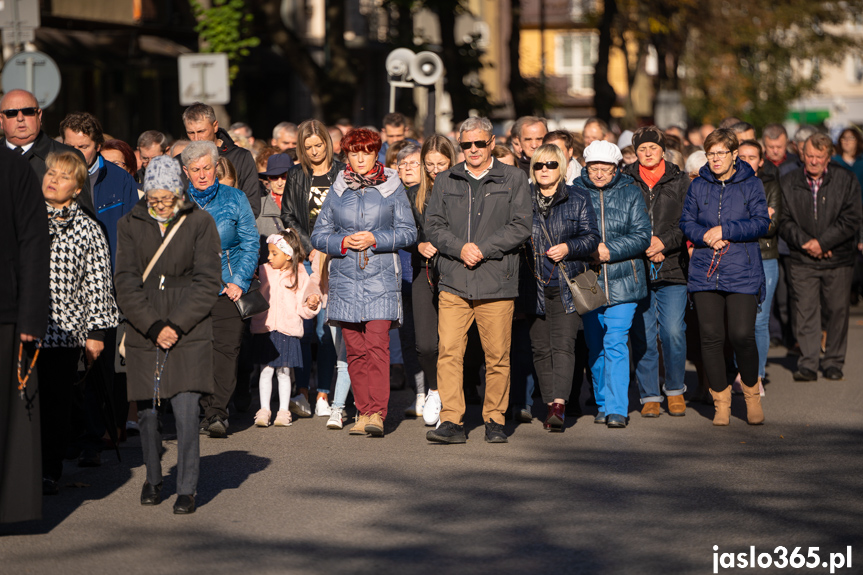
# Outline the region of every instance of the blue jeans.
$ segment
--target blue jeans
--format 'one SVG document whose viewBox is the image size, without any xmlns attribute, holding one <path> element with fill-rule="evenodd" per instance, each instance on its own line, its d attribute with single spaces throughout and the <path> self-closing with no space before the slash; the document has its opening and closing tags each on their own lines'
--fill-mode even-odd
<svg viewBox="0 0 863 575">
<path fill-rule="evenodd" d="M 665 380 L 662 390 L 668 396 L 681 395 L 687 390 L 684 383 L 686 354 L 686 341 L 684 317 L 687 303 L 687 285 L 664 285 L 649 289 L 648 297 L 638 303 L 631 332 L 631 339 L 633 358 L 636 364 L 636 376 L 642 403 L 662 401 L 659 383 L 659 353 L 657 343 L 658 333 L 662 346 L 665 374 Z"/>
<path fill-rule="evenodd" d="M 310 380 L 312 359 L 311 347 L 315 337 L 319 343 L 317 358 L 317 392 L 329 394 L 335 366 L 336 356 L 335 346 L 330 333 L 326 325 L 326 312 L 322 310 L 315 318 L 308 320 L 303 320 L 304 335 L 301 339 L 301 347 L 303 359 L 303 367 L 294 369 L 297 389 L 308 389 Z M 312 274 L 311 263 L 307 259 L 304 263 L 307 273 Z"/>
<path fill-rule="evenodd" d="M 770 340 L 769 326 L 773 297 L 777 286 L 779 273 L 778 263 L 778 259 L 765 259 L 763 262 L 763 268 L 766 278 L 766 290 L 765 299 L 762 303 L 759 311 L 756 316 L 755 325 L 755 336 L 759 362 L 759 377 L 765 377 L 765 369 Z"/>
<path fill-rule="evenodd" d="M 336 366 L 337 372 L 334 396 L 332 404 L 332 408 L 344 408 L 348 393 L 351 387 L 351 383 L 346 356 L 346 347 L 342 335 L 341 327 L 336 326 L 329 326 L 331 337 L 337 353 Z"/>
<path fill-rule="evenodd" d="M 625 303 L 599 308 L 582 316 L 589 353 L 589 360 L 593 381 L 595 396 L 599 411 L 609 415 L 615 414 L 626 417 L 628 413 L 629 361 L 628 336 L 637 307 L 637 303 Z"/>
</svg>

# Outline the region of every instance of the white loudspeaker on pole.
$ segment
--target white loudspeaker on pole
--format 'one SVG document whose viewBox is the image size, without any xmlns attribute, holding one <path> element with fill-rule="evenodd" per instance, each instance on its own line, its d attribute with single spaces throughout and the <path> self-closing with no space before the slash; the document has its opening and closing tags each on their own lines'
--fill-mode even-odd
<svg viewBox="0 0 863 575">
<path fill-rule="evenodd" d="M 417 54 L 406 48 L 398 48 L 387 56 L 385 65 L 390 86 L 390 93 L 389 112 L 395 112 L 395 102 L 396 88 L 413 88 L 417 85 L 432 86 L 442 77 L 444 71 L 443 62 L 437 54 L 429 51 L 424 51 Z M 434 116 L 435 112 L 433 106 L 429 110 L 429 115 Z M 434 90 L 429 90 L 430 96 Z"/>
</svg>

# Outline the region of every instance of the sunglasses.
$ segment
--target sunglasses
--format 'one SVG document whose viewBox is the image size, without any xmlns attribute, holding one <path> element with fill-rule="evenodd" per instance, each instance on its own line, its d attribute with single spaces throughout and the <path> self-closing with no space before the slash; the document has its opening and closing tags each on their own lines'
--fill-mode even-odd
<svg viewBox="0 0 863 575">
<path fill-rule="evenodd" d="M 32 117 L 36 115 L 39 110 L 39 107 L 26 107 L 28 108 L 12 109 L 8 109 L 0 111 L 4 115 L 9 119 L 16 118 L 20 112 L 24 116 L 28 117 Z"/>
<path fill-rule="evenodd" d="M 466 151 L 471 149 L 474 146 L 479 149 L 487 148 L 493 138 L 488 139 L 490 140 L 484 141 L 478 141 L 458 142 L 461 149 Z"/>
<path fill-rule="evenodd" d="M 273 181 L 275 181 L 281 179 L 286 179 L 287 177 L 287 172 L 284 173 L 279 175 L 273 175 L 267 176 L 268 180 Z"/>
<path fill-rule="evenodd" d="M 546 162 L 536 162 L 533 167 L 533 171 L 541 171 L 545 166 L 550 170 L 554 170 L 559 167 L 559 163 L 556 161 L 550 161 Z"/>
</svg>

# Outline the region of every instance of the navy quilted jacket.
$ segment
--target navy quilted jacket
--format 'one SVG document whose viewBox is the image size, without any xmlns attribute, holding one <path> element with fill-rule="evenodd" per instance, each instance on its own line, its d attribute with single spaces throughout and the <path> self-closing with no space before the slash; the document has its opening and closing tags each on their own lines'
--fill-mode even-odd
<svg viewBox="0 0 863 575">
<path fill-rule="evenodd" d="M 314 248 L 329 255 L 329 293 L 327 307 L 327 320 L 355 323 L 378 320 L 402 321 L 403 315 L 401 300 L 401 265 L 398 251 L 415 243 L 417 233 L 411 208 L 404 189 L 395 170 L 384 168 L 388 180 L 379 186 L 351 190 L 345 183 L 343 172 L 339 173 L 322 206 L 311 235 L 311 243 Z M 345 237 L 359 231 L 370 231 L 375 237 L 376 245 L 366 250 L 367 262 L 361 253 L 351 249 L 342 254 L 342 242 Z"/>
<path fill-rule="evenodd" d="M 597 188 L 587 175 L 587 169 L 583 168 L 581 176 L 575 180 L 574 185 L 588 191 L 599 223 L 600 235 L 602 239 L 602 212 L 604 206 L 605 228 L 605 244 L 610 253 L 610 261 L 602 266 L 599 280 L 606 292 L 609 305 L 636 302 L 647 296 L 647 280 L 642 259 L 651 242 L 651 226 L 645 202 L 641 190 L 631 177 L 618 170 L 609 185 L 601 189 Z"/>
<path fill-rule="evenodd" d="M 706 164 L 699 172 L 699 177 L 692 181 L 686 196 L 680 227 L 695 247 L 689 265 L 688 292 L 715 291 L 757 295 L 761 302 L 765 296 L 765 281 L 758 238 L 767 233 L 770 223 L 763 184 L 748 164 L 737 159 L 735 163 L 736 173 L 728 180 L 719 182 Z M 721 224 L 723 238 L 731 242 L 726 253 L 719 257 L 712 248 L 702 241 L 706 231 Z M 711 271 L 711 261 L 716 269 Z"/>
<path fill-rule="evenodd" d="M 584 190 L 570 186 L 562 186 L 559 195 L 550 206 L 545 225 L 553 245 L 565 243 L 570 251 L 562 262 L 565 266 L 567 275 L 571 280 L 588 269 L 588 262 L 599 244 L 600 238 L 596 217 L 588 193 Z M 547 243 L 541 225 L 542 218 L 534 201 L 534 205 L 531 244 L 536 247 L 530 251 L 532 260 L 529 265 L 537 277 L 541 274 L 545 256 L 542 249 Z M 535 314 L 545 315 L 545 299 L 539 278 L 535 278 L 532 286 L 525 288 L 535 293 Z M 560 277 L 560 294 L 566 313 L 574 313 L 575 309 L 571 292 Z"/>
</svg>

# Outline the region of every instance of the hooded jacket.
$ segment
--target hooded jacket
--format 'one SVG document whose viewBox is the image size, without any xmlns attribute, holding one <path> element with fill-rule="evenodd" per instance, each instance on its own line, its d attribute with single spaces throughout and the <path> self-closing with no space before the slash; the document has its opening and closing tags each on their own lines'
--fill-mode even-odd
<svg viewBox="0 0 863 575">
<path fill-rule="evenodd" d="M 817 197 L 817 215 L 813 207 L 813 198 L 804 167 L 789 173 L 782 177 L 783 211 L 780 227 L 780 234 L 788 244 L 792 263 L 805 265 L 820 269 L 828 269 L 845 266 L 853 266 L 856 258 L 857 234 L 863 221 L 860 185 L 854 173 L 832 162 L 827 169 Z M 817 239 L 823 251 L 832 251 L 832 257 L 817 259 L 810 256 L 801 247 L 811 238 Z"/>
<path fill-rule="evenodd" d="M 681 229 L 694 245 L 694 251 L 690 261 L 688 292 L 715 291 L 757 295 L 761 302 L 765 296 L 765 278 L 758 239 L 767 232 L 770 224 L 763 184 L 747 163 L 737 159 L 734 165 L 736 171 L 727 181 L 718 180 L 707 164 L 700 169 L 698 178 L 692 181 L 687 194 L 680 222 Z M 715 226 L 722 226 L 722 238 L 730 242 L 725 253 L 720 255 L 703 241 L 704 234 Z"/>
<path fill-rule="evenodd" d="M 647 281 L 643 259 L 644 251 L 649 247 L 651 239 L 650 221 L 641 191 L 631 177 L 618 170 L 609 184 L 603 188 L 598 188 L 590 179 L 585 166 L 580 177 L 574 184 L 589 193 L 598 222 L 601 241 L 605 244 L 610 253 L 610 261 L 600 266 L 599 283 L 606 292 L 608 306 L 639 301 L 647 296 Z"/>
<path fill-rule="evenodd" d="M 631 176 L 641 190 L 648 212 L 651 224 L 652 235 L 658 237 L 665 247 L 662 252 L 666 259 L 659 264 L 653 264 L 654 271 L 650 280 L 651 285 L 672 284 L 685 284 L 687 280 L 688 252 L 685 248 L 684 236 L 679 226 L 679 220 L 685 198 L 691 179 L 671 161 L 665 161 L 665 172 L 652 190 L 641 176 L 638 161 L 623 168 L 623 172 Z M 643 261 L 649 270 L 651 262 L 645 257 Z"/>
<path fill-rule="evenodd" d="M 385 168 L 386 181 L 377 186 L 352 190 L 346 184 L 343 171 L 339 173 L 324 202 L 311 235 L 312 247 L 330 256 L 328 284 L 327 322 L 358 323 L 376 320 L 391 320 L 400 324 L 403 318 L 401 295 L 402 272 L 398 250 L 411 245 L 416 239 L 416 229 L 407 196 L 395 170 Z M 374 235 L 375 244 L 363 252 L 341 248 L 344 238 L 358 231 L 369 231 Z"/>
<path fill-rule="evenodd" d="M 488 173 L 479 186 L 476 193 L 472 193 L 464 161 L 436 177 L 432 194 L 425 212 L 425 232 L 428 239 L 439 251 L 438 264 L 440 289 L 470 300 L 512 298 L 518 296 L 519 270 L 519 247 L 530 237 L 532 212 L 530 189 L 526 176 L 520 169 L 506 165 L 494 159 Z M 461 260 L 461 249 L 469 242 L 475 243 L 485 258 L 477 265 L 469 270 Z"/>
<path fill-rule="evenodd" d="M 228 134 L 223 128 L 219 128 L 216 134 L 216 138 L 221 140 L 221 144 L 218 148 L 219 154 L 231 162 L 237 173 L 236 188 L 241 190 L 247 197 L 256 219 L 260 212 L 260 185 L 256 165 L 251 152 L 236 145 Z"/>
</svg>

